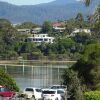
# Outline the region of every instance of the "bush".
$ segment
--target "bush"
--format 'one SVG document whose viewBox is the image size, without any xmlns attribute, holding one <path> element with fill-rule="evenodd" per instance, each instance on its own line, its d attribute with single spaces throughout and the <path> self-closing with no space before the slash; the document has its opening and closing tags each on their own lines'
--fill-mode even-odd
<svg viewBox="0 0 100 100">
<path fill-rule="evenodd" d="M 0 85 L 8 87 L 9 89 L 15 91 L 19 91 L 19 90 L 18 86 L 17 86 L 15 81 L 11 78 L 11 76 L 6 73 L 1 69 L 0 70 Z"/>
<path fill-rule="evenodd" d="M 89 92 L 85 92 L 84 97 L 85 95 L 85 100 L 100 100 L 100 91 L 91 91 Z"/>
</svg>

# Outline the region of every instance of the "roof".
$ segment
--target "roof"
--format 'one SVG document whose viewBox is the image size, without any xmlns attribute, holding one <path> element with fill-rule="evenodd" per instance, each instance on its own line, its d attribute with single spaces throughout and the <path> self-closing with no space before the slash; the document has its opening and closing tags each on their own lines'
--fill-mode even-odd
<svg viewBox="0 0 100 100">
<path fill-rule="evenodd" d="M 51 24 L 55 27 L 65 26 L 64 25 L 66 24 L 63 22 L 54 22 Z"/>
<path fill-rule="evenodd" d="M 23 89 L 29 88 L 36 89 L 40 89 L 42 88 L 34 87 L 26 87 Z"/>
</svg>

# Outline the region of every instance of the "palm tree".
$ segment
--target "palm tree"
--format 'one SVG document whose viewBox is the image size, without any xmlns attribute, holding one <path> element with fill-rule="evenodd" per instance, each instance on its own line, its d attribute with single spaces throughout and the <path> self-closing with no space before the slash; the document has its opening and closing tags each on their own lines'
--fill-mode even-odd
<svg viewBox="0 0 100 100">
<path fill-rule="evenodd" d="M 98 4 L 95 9 L 94 14 L 94 15 L 95 22 L 98 22 L 98 20 L 100 24 L 100 4 Z"/>
<path fill-rule="evenodd" d="M 86 6 L 89 6 L 91 1 L 92 0 L 83 0 Z"/>
</svg>

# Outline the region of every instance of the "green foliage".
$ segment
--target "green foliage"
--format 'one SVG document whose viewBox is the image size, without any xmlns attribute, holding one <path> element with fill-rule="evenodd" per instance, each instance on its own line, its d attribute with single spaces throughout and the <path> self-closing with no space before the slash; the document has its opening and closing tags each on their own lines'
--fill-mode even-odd
<svg viewBox="0 0 100 100">
<path fill-rule="evenodd" d="M 94 42 L 95 38 L 91 39 L 91 36 L 84 33 L 80 33 L 75 36 L 76 37 L 70 37 L 69 39 L 68 35 L 75 29 L 73 28 L 80 28 L 80 22 L 83 28 L 89 27 L 89 23 L 88 23 L 82 19 L 84 19 L 82 15 L 82 14 L 79 13 L 76 18 L 77 19 L 71 19 L 65 22 L 66 26 L 66 31 L 63 33 L 56 33 L 52 31 L 52 27 L 51 22 L 47 21 L 44 22 L 43 27 L 43 32 L 49 34 L 49 36 L 53 36 L 55 39 L 54 43 L 50 44 L 47 43 L 35 44 L 31 42 L 31 43 L 26 42 L 25 39 L 26 39 L 28 35 L 19 34 L 16 29 L 16 28 L 12 27 L 11 23 L 7 20 L 3 19 L 1 19 L 0 26 L 0 55 L 6 58 L 9 58 L 10 60 L 10 56 L 17 56 L 14 58 L 16 58 L 20 55 L 25 55 L 25 57 L 26 59 L 28 54 L 29 55 L 33 52 L 41 51 L 41 55 L 42 54 L 45 56 L 52 56 L 48 58 L 54 57 L 52 58 L 58 57 L 55 55 L 59 55 L 59 58 L 63 58 L 64 56 L 65 60 L 67 57 L 71 59 L 79 59 L 81 57 L 81 53 L 83 52 L 85 45 L 93 43 L 93 42 L 96 43 L 97 41 Z M 17 26 L 17 28 L 32 28 L 36 26 L 34 23 L 30 22 L 25 22 L 20 25 Z M 93 55 L 99 55 L 99 51 L 98 49 L 98 53 L 94 53 L 89 56 L 93 57 Z M 98 61 L 100 60 L 98 59 L 97 59 Z M 23 53 L 25 54 L 22 54 Z"/>
<path fill-rule="evenodd" d="M 5 19 L 0 19 L 0 28 L 2 28 L 6 26 L 11 26 L 11 24 L 9 20 Z"/>
<path fill-rule="evenodd" d="M 47 21 L 46 21 L 43 23 L 42 30 L 44 33 L 47 33 L 52 31 L 52 27 L 51 22 Z"/>
<path fill-rule="evenodd" d="M 84 20 L 83 15 L 80 13 L 78 13 L 75 19 L 77 19 L 75 20 L 80 22 Z"/>
<path fill-rule="evenodd" d="M 0 19 L 0 55 L 4 57 L 2 58 L 6 57 L 4 58 L 9 58 L 10 59 L 14 57 L 16 59 L 18 55 L 17 52 L 18 45 L 21 40 L 22 42 L 23 36 L 20 35 L 20 33 L 19 35 L 17 31 L 14 27 L 13 28 L 10 22 L 8 20 L 4 19 Z"/>
<path fill-rule="evenodd" d="M 88 92 L 85 92 L 84 94 L 85 100 L 100 100 L 100 91 L 92 91 Z"/>
<path fill-rule="evenodd" d="M 66 23 L 65 28 L 66 26 L 66 31 L 68 34 L 72 33 L 75 28 L 79 28 L 77 29 L 81 28 L 85 29 L 86 28 L 90 28 L 90 24 L 86 21 L 84 19 L 83 15 L 80 13 L 79 12 L 76 16 L 76 19 L 69 19 Z"/>
<path fill-rule="evenodd" d="M 88 61 L 94 64 L 100 64 L 100 44 L 98 43 L 94 43 L 96 44 L 90 44 L 86 46 L 84 51 L 83 58 L 85 61 Z"/>
<path fill-rule="evenodd" d="M 86 33 L 82 32 L 83 33 L 78 33 L 75 35 L 76 36 L 72 38 L 78 43 L 87 44 L 90 40 L 90 35 Z"/>
<path fill-rule="evenodd" d="M 15 81 L 13 80 L 11 76 L 8 76 L 10 75 L 4 72 L 4 71 L 0 69 L 0 85 L 7 86 L 10 90 L 19 91 L 19 90 L 18 86 L 17 86 Z"/>
<path fill-rule="evenodd" d="M 39 26 L 31 22 L 25 22 L 20 25 L 17 25 L 16 28 L 19 29 L 17 28 L 22 29 L 20 28 L 31 29 L 36 27 Z"/>
<path fill-rule="evenodd" d="M 89 89 L 93 90 L 100 89 L 100 84 L 99 86 L 100 80 L 100 45 L 98 44 L 89 44 L 91 45 L 87 45 L 84 51 L 84 53 L 81 59 L 77 61 L 78 62 L 74 65 L 73 66 L 72 68 L 76 71 L 78 71 L 78 76 L 81 80 L 82 84 L 85 84 L 88 90 Z"/>
<path fill-rule="evenodd" d="M 80 82 L 80 81 L 77 76 L 77 73 L 70 69 L 66 69 L 63 75 L 63 78 L 64 82 L 62 82 L 66 85 L 67 85 L 68 90 L 70 97 L 70 99 L 68 100 L 83 100 L 83 96 L 82 89 Z"/>
<path fill-rule="evenodd" d="M 94 36 L 99 37 L 100 37 L 100 2 L 96 7 L 93 15 L 92 16 L 92 29 L 94 32 Z"/>
<path fill-rule="evenodd" d="M 89 6 L 91 1 L 92 0 L 84 0 L 86 6 Z"/>
</svg>

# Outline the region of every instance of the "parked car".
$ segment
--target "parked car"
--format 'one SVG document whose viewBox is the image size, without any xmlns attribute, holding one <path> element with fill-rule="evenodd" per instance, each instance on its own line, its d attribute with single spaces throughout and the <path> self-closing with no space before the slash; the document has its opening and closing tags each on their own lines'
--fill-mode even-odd
<svg viewBox="0 0 100 100">
<path fill-rule="evenodd" d="M 63 85 L 54 85 L 49 88 L 51 89 L 56 89 L 57 91 L 57 89 L 65 91 L 66 89 L 67 91 L 67 86 Z"/>
<path fill-rule="evenodd" d="M 25 95 L 25 98 L 33 100 L 38 100 L 42 99 L 42 90 L 40 88 L 30 87 L 26 87 L 23 92 L 23 95 Z"/>
<path fill-rule="evenodd" d="M 10 99 L 13 95 L 17 94 L 13 91 L 12 91 L 6 87 L 5 86 L 1 86 L 0 84 L 0 96 L 1 98 L 6 97 L 10 97 Z"/>
<path fill-rule="evenodd" d="M 60 90 L 48 89 L 44 89 L 42 90 L 43 96 L 43 100 L 64 100 L 64 91 Z"/>
</svg>

